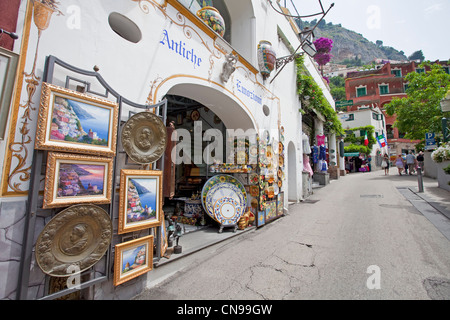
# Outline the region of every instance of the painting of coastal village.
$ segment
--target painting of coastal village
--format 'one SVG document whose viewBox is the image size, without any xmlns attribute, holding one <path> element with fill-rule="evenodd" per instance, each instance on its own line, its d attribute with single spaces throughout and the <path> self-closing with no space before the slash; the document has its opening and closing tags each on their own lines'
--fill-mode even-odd
<svg viewBox="0 0 450 320">
<path fill-rule="evenodd" d="M 102 195 L 104 191 L 104 187 L 106 171 L 104 165 L 85 164 L 79 163 L 75 164 L 71 163 L 60 163 L 59 170 L 57 198 Z"/>
<path fill-rule="evenodd" d="M 147 250 L 147 245 L 140 245 L 140 246 L 133 248 L 128 249 L 130 250 L 124 250 L 122 253 L 122 268 L 121 273 L 124 274 L 131 271 L 135 270 L 147 264 L 146 262 Z"/>
<path fill-rule="evenodd" d="M 130 178 L 128 182 L 127 197 L 126 220 L 127 224 L 139 222 L 143 222 L 157 219 L 157 183 L 157 179 L 153 178 L 135 178 L 137 179 Z"/>
<path fill-rule="evenodd" d="M 97 106 L 55 95 L 49 134 L 49 139 L 55 141 L 62 141 L 100 146 L 108 146 L 110 129 L 110 116 L 111 110 Z"/>
</svg>

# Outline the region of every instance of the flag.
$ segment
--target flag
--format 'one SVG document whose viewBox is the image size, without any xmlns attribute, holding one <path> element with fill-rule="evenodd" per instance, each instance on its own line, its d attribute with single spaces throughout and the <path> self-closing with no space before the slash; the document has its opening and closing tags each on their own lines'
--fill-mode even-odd
<svg viewBox="0 0 450 320">
<path fill-rule="evenodd" d="M 385 147 L 386 145 L 386 141 L 383 135 L 379 135 L 377 138 L 378 144 L 379 142 L 380 147 Z"/>
<path fill-rule="evenodd" d="M 364 143 L 365 146 L 368 146 L 369 142 L 367 134 L 367 132 L 365 132 Z"/>
</svg>

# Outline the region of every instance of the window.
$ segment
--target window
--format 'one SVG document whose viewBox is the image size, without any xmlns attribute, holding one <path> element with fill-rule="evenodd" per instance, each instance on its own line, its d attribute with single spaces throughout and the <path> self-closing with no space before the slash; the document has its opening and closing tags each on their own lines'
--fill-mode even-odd
<svg viewBox="0 0 450 320">
<path fill-rule="evenodd" d="M 405 92 L 406 92 L 409 86 L 409 84 L 407 83 L 403 85 L 404 91 Z"/>
<path fill-rule="evenodd" d="M 396 78 L 397 77 L 402 77 L 402 74 L 401 69 L 393 69 L 392 71 L 391 69 L 391 74 L 394 74 Z"/>
<path fill-rule="evenodd" d="M 359 97 L 366 96 L 367 94 L 367 86 L 361 86 L 356 88 L 356 96 Z"/>
<path fill-rule="evenodd" d="M 424 73 L 425 69 L 424 71 L 424 68 L 416 68 L 415 72 L 416 71 L 418 73 Z"/>
<path fill-rule="evenodd" d="M 383 84 L 381 85 L 379 85 L 380 96 L 381 95 L 389 94 L 389 85 Z"/>
<path fill-rule="evenodd" d="M 449 66 L 445 66 L 443 67 L 445 72 L 448 74 L 450 74 L 450 67 Z"/>
<path fill-rule="evenodd" d="M 372 113 L 372 118 L 375 120 L 382 120 L 382 114 Z"/>
</svg>

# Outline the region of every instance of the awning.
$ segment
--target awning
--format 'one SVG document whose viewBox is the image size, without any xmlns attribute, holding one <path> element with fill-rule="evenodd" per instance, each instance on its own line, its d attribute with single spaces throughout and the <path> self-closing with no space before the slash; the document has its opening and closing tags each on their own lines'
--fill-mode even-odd
<svg viewBox="0 0 450 320">
<path fill-rule="evenodd" d="M 360 155 L 359 152 L 353 152 L 351 153 L 344 153 L 344 157 L 349 157 L 358 156 Z"/>
</svg>

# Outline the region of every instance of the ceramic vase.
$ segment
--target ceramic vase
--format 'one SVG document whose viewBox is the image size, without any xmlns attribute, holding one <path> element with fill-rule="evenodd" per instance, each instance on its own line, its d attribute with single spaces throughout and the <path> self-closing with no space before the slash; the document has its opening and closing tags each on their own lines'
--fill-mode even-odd
<svg viewBox="0 0 450 320">
<path fill-rule="evenodd" d="M 270 42 L 265 40 L 263 40 L 259 42 L 258 47 L 258 60 L 260 72 L 264 79 L 270 76 L 270 73 L 274 70 L 276 62 L 276 54 Z"/>
<path fill-rule="evenodd" d="M 197 16 L 201 19 L 210 27 L 217 33 L 222 37 L 224 36 L 225 32 L 225 23 L 223 17 L 222 17 L 217 9 L 213 7 L 209 6 L 206 6 L 201 9 L 197 11 Z"/>
</svg>

